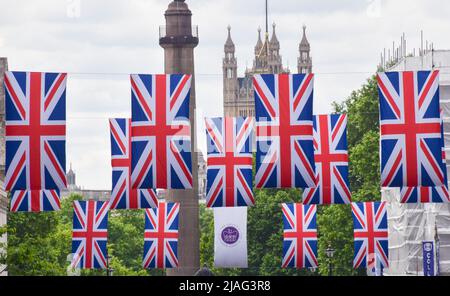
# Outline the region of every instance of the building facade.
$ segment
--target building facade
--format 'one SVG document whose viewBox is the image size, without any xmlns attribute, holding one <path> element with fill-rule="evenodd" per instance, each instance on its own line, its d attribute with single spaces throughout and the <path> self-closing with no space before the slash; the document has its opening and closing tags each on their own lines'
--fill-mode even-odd
<svg viewBox="0 0 450 296">
<path fill-rule="evenodd" d="M 7 193 L 3 190 L 4 186 L 5 170 L 5 96 L 3 84 L 4 82 L 4 74 L 8 69 L 7 58 L 0 57 L 0 226 L 5 225 L 7 221 L 8 204 Z M 0 275 L 7 275 L 7 271 L 4 271 L 5 267 L 0 265 Z M 0 237 L 0 243 L 5 243 L 7 240 L 6 234 L 2 237 Z M 4 251 L 0 249 L 0 252 Z"/>
<path fill-rule="evenodd" d="M 400 189 L 382 188 L 382 200 L 388 201 L 389 253 L 389 268 L 384 271 L 385 275 L 423 275 L 423 264 L 422 241 L 434 241 L 438 250 L 435 269 L 439 269 L 440 275 L 450 275 L 450 204 L 400 204 Z M 447 173 L 450 174 L 450 50 L 436 50 L 432 49 L 420 50 L 418 56 L 407 54 L 404 46 L 395 59 L 386 64 L 392 65 L 386 67 L 388 71 L 440 70 L 440 104 L 443 111 L 445 149 L 446 153 Z"/>
<path fill-rule="evenodd" d="M 269 35 L 266 31 L 263 42 L 261 35 L 261 29 L 258 29 L 258 35 L 257 42 L 254 49 L 254 59 L 252 68 L 246 69 L 243 77 L 238 77 L 237 70 L 238 70 L 236 52 L 236 48 L 231 36 L 231 27 L 228 25 L 228 36 L 224 46 L 223 71 L 223 99 L 224 115 L 233 117 L 240 116 L 255 116 L 254 97 L 252 81 L 253 75 L 258 74 L 278 74 L 291 72 L 288 68 L 283 66 L 282 59 L 280 52 L 280 43 L 276 34 L 276 25 L 273 23 L 273 28 L 272 35 L 269 40 Z M 298 73 L 312 73 L 312 59 L 310 53 L 310 45 L 306 35 L 306 26 L 303 26 L 303 34 L 302 39 L 299 45 L 299 55 L 297 63 L 297 67 Z"/>
</svg>

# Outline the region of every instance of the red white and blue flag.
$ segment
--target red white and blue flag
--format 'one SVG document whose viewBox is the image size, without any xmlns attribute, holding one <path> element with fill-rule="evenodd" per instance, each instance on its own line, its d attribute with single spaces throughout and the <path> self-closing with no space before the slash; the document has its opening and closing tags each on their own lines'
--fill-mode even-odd
<svg viewBox="0 0 450 296">
<path fill-rule="evenodd" d="M 441 165 L 442 159 L 442 142 L 440 128 L 439 99 L 439 71 L 420 71 L 418 72 L 390 72 L 377 74 L 380 104 L 381 162 L 381 184 L 385 187 L 397 187 L 440 186 L 444 185 L 444 173 Z"/>
<path fill-rule="evenodd" d="M 316 213 L 316 205 L 306 205 L 295 203 L 297 204 L 282 204 L 284 231 L 283 252 L 282 267 L 285 268 L 289 267 L 296 268 L 318 267 L 317 252 L 317 236 Z"/>
<path fill-rule="evenodd" d="M 400 199 L 401 203 L 450 203 L 450 194 L 448 188 L 448 183 L 446 163 L 446 158 L 444 138 L 444 127 L 442 117 L 442 109 L 441 112 L 441 128 L 442 150 L 442 160 L 441 164 L 444 175 L 444 184 L 446 185 L 441 186 L 425 187 L 427 186 L 411 187 L 405 187 L 401 188 L 400 193 Z"/>
<path fill-rule="evenodd" d="M 388 266 L 388 228 L 386 204 L 385 202 L 366 202 L 362 203 L 351 203 L 354 226 L 354 257 L 353 264 L 354 268 L 362 267 L 373 268 L 377 265 L 377 260 L 383 268 Z"/>
<path fill-rule="evenodd" d="M 107 266 L 107 236 L 109 203 L 91 200 L 87 201 L 74 201 L 73 205 L 74 207 L 73 223 L 72 246 L 73 259 L 71 264 L 72 268 L 93 269 L 105 269 Z"/>
<path fill-rule="evenodd" d="M 253 206 L 255 203 L 252 186 L 252 145 L 254 121 L 250 118 L 237 117 L 237 118 L 226 117 L 224 118 L 209 118 L 205 119 L 207 139 L 207 191 L 206 195 L 207 203 L 207 207 L 222 207 Z"/>
<path fill-rule="evenodd" d="M 123 119 L 110 119 L 111 143 L 112 182 L 112 189 L 110 201 L 110 209 L 136 209 L 157 207 L 158 203 L 156 189 L 133 189 L 131 182 L 132 163 L 131 156 L 131 119 Z"/>
<path fill-rule="evenodd" d="M 191 75 L 131 75 L 132 97 L 132 187 L 138 189 L 187 189 L 192 188 L 191 147 L 191 128 L 189 118 L 189 105 L 190 97 Z"/>
<path fill-rule="evenodd" d="M 401 188 L 400 193 L 401 203 L 450 203 L 450 195 L 448 190 L 446 186 L 432 187 L 427 187 L 421 186 L 419 187 L 405 187 Z"/>
<path fill-rule="evenodd" d="M 144 245 L 143 267 L 146 269 L 155 268 L 174 268 L 178 267 L 178 229 L 179 213 L 180 203 L 170 203 L 160 202 L 158 208 L 146 209 L 145 212 L 145 222 Z"/>
<path fill-rule="evenodd" d="M 255 94 L 256 132 L 256 142 L 257 146 L 256 159 L 256 175 L 255 180 L 257 188 L 304 188 L 315 187 L 315 173 L 313 139 L 313 117 L 312 113 L 313 103 L 313 74 L 263 74 L 254 76 L 253 85 Z"/>
<path fill-rule="evenodd" d="M 66 87 L 67 73 L 14 72 L 5 72 L 5 80 L 6 150 L 5 155 L 6 165 L 5 190 L 10 191 L 13 198 L 10 211 L 21 211 L 32 212 L 60 210 L 59 198 L 59 191 L 67 187 L 65 171 L 66 100 Z"/>
<path fill-rule="evenodd" d="M 345 114 L 334 114 L 330 115 L 320 115 L 314 116 L 314 153 L 316 177 L 316 188 L 306 188 L 303 193 L 303 204 L 349 204 L 351 201 L 351 195 L 348 177 L 348 157 L 346 133 L 347 117 Z"/>
</svg>

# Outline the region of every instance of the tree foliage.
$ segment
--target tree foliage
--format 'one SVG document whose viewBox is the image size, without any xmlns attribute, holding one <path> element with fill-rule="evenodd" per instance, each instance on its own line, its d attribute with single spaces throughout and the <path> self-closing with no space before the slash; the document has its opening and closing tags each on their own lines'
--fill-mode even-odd
<svg viewBox="0 0 450 296">
<path fill-rule="evenodd" d="M 7 231 L 8 237 L 8 246 L 0 246 L 8 251 L 0 259 L 0 264 L 8 264 L 8 275 L 66 275 L 68 266 L 70 262 L 72 229 L 73 201 L 83 198 L 75 194 L 61 200 L 61 211 L 36 213 L 9 213 L 7 226 L 3 227 L 3 232 Z M 142 268 L 144 220 L 144 210 L 134 210 L 130 211 L 110 211 L 108 224 L 108 251 L 110 259 L 110 267 L 115 275 L 133 275 L 162 274 L 162 271 L 147 271 Z M 82 270 L 81 275 L 106 275 L 106 270 Z"/>
</svg>

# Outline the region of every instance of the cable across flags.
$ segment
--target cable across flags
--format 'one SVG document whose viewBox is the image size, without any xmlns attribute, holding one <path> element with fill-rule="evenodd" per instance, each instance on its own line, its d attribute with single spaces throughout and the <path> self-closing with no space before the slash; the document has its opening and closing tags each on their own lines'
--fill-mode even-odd
<svg viewBox="0 0 450 296">
<path fill-rule="evenodd" d="M 444 174 L 442 164 L 442 145 L 439 108 L 439 71 L 419 71 L 417 72 L 395 72 L 379 73 L 377 77 L 378 83 L 380 106 L 381 162 L 381 184 L 385 187 L 395 187 L 440 186 L 444 185 Z"/>
<path fill-rule="evenodd" d="M 107 266 L 107 235 L 109 203 L 91 200 L 87 201 L 74 201 L 73 205 L 74 209 L 73 221 L 72 248 L 73 257 L 71 265 L 73 269 L 77 267 L 84 269 L 105 269 Z"/>
<path fill-rule="evenodd" d="M 207 139 L 207 188 L 206 198 L 208 207 L 222 207 L 253 206 L 255 203 L 252 185 L 252 143 L 254 122 L 252 118 L 237 117 L 237 118 L 226 117 L 224 118 L 209 118 L 205 119 Z"/>
<path fill-rule="evenodd" d="M 66 85 L 67 75 L 63 73 L 16 72 L 6 72 L 4 84 L 5 88 L 6 144 L 5 159 L 6 165 L 5 190 L 11 191 L 11 211 L 17 211 L 34 212 L 60 210 L 60 204 L 59 191 L 67 187 L 65 171 L 66 99 Z"/>
<path fill-rule="evenodd" d="M 344 114 L 333 114 L 331 115 L 320 115 L 314 116 L 314 153 L 316 177 L 316 188 L 306 188 L 303 193 L 303 204 L 349 204 L 351 201 L 351 195 L 348 177 L 348 157 L 346 131 L 347 121 L 347 116 Z"/>
<path fill-rule="evenodd" d="M 385 202 L 366 202 L 362 203 L 351 203 L 354 226 L 354 257 L 353 264 L 354 268 L 363 267 L 374 268 L 379 262 L 381 267 L 388 267 L 388 228 L 386 204 Z"/>
<path fill-rule="evenodd" d="M 302 188 L 315 187 L 315 173 L 313 139 L 313 118 L 312 114 L 313 100 L 313 74 L 264 74 L 254 76 L 253 85 L 255 93 L 256 135 L 257 150 L 256 155 L 256 175 L 255 180 L 257 188 Z"/>
<path fill-rule="evenodd" d="M 157 207 L 158 203 L 156 189 L 133 189 L 131 182 L 132 163 L 131 148 L 131 119 L 110 119 L 111 145 L 112 182 L 112 189 L 110 201 L 110 209 L 135 209 Z"/>
<path fill-rule="evenodd" d="M 290 267 L 297 268 L 318 267 L 317 251 L 317 235 L 316 212 L 316 205 L 304 205 L 296 203 L 297 204 L 282 204 L 284 232 L 282 268 Z"/>
<path fill-rule="evenodd" d="M 145 214 L 144 250 L 143 262 L 143 266 L 145 269 L 156 268 L 174 268 L 178 267 L 178 229 L 179 213 L 180 203 L 170 203 L 160 202 L 158 208 L 146 209 Z"/>
<path fill-rule="evenodd" d="M 191 161 L 191 128 L 189 118 L 189 105 L 191 81 L 191 75 L 131 75 L 132 103 L 132 187 L 138 189 L 188 189 L 193 187 Z"/>
</svg>

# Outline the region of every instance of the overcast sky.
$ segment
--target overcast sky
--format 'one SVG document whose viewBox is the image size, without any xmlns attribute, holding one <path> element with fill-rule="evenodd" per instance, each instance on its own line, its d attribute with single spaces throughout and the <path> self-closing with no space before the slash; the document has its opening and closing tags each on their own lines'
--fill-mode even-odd
<svg viewBox="0 0 450 296">
<path fill-rule="evenodd" d="M 158 26 L 164 24 L 164 13 L 169 0 L 0 0 L 0 56 L 8 57 L 10 70 L 69 72 L 67 96 L 67 167 L 71 161 L 77 174 L 77 184 L 90 189 L 111 189 L 110 147 L 108 117 L 130 117 L 130 90 L 128 73 L 163 73 L 163 51 L 158 44 Z M 276 22 L 284 65 L 295 71 L 302 25 L 307 24 L 307 35 L 311 44 L 315 79 L 314 110 L 315 114 L 331 112 L 331 101 L 341 101 L 362 84 L 376 69 L 383 47 L 391 48 L 394 40 L 397 44 L 402 33 L 406 32 L 408 51 L 420 44 L 420 29 L 424 30 L 425 38 L 432 41 L 437 49 L 450 49 L 450 6 L 446 0 L 370 0 L 285 0 L 279 1 L 269 0 L 269 23 Z M 204 148 L 203 116 L 222 116 L 222 59 L 228 24 L 232 25 L 232 36 L 235 43 L 240 75 L 247 65 L 251 67 L 258 26 L 264 27 L 264 0 L 186 0 L 193 12 L 193 23 L 199 25 L 200 43 L 195 52 L 196 68 L 198 128 L 201 132 L 198 137 L 199 146 Z"/>
</svg>

